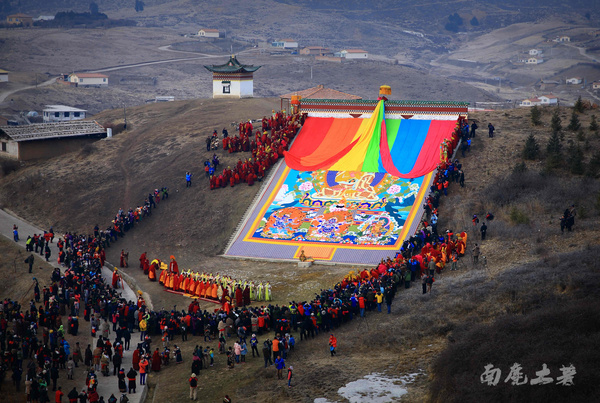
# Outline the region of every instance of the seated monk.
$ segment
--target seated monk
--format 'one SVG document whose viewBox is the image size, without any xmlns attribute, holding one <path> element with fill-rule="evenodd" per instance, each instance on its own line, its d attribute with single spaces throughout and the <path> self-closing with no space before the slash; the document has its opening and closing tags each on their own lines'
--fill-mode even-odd
<svg viewBox="0 0 600 403">
<path fill-rule="evenodd" d="M 301 250 L 301 255 L 300 253 L 299 260 L 302 262 L 308 262 L 306 261 L 313 262 L 314 260 L 314 258 L 306 256 L 304 250 Z"/>
</svg>

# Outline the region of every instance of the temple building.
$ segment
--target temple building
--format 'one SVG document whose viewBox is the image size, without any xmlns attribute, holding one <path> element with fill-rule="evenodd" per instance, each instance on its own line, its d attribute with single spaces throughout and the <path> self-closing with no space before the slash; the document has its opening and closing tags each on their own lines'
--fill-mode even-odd
<svg viewBox="0 0 600 403">
<path fill-rule="evenodd" d="M 208 70 L 213 73 L 213 98 L 249 98 L 253 97 L 253 73 L 258 70 L 261 66 L 245 65 L 241 64 L 233 54 L 227 63 L 220 65 L 203 66 Z"/>
</svg>

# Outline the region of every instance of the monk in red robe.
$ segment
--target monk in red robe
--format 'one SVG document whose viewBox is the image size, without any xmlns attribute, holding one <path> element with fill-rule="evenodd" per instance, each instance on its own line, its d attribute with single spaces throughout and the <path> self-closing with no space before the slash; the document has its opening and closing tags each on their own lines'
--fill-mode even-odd
<svg viewBox="0 0 600 403">
<path fill-rule="evenodd" d="M 236 306 L 239 307 L 243 306 L 243 293 L 240 287 L 236 287 L 235 294 L 235 296 Z"/>
<path fill-rule="evenodd" d="M 116 268 L 115 268 L 113 272 L 112 279 L 112 287 L 116 289 L 121 278 Z"/>
<path fill-rule="evenodd" d="M 171 260 L 169 266 L 169 270 L 170 272 L 175 274 L 179 274 L 178 265 L 173 255 L 171 255 L 170 258 Z"/>
<path fill-rule="evenodd" d="M 157 372 L 160 371 L 161 365 L 161 359 L 160 354 L 158 349 L 157 347 L 153 354 L 152 359 L 152 363 L 151 368 L 153 372 Z"/>
<path fill-rule="evenodd" d="M 149 267 L 148 272 L 148 277 L 150 281 L 156 281 L 156 269 L 157 265 L 154 263 Z"/>
<path fill-rule="evenodd" d="M 138 349 L 136 349 L 133 354 L 132 357 L 132 364 L 133 368 L 137 371 L 139 371 L 140 354 L 140 350 Z"/>
</svg>

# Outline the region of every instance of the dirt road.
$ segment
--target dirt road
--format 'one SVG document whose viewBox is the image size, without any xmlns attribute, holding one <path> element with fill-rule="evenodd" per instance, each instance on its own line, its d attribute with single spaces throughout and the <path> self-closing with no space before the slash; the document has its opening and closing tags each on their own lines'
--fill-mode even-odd
<svg viewBox="0 0 600 403">
<path fill-rule="evenodd" d="M 1 93 L 0 94 L 0 103 L 4 102 L 5 99 L 11 95 L 18 92 L 34 88 L 39 87 L 47 86 L 52 84 L 56 81 L 56 77 L 54 77 L 40 84 L 28 86 L 25 86 L 15 89 Z"/>
</svg>

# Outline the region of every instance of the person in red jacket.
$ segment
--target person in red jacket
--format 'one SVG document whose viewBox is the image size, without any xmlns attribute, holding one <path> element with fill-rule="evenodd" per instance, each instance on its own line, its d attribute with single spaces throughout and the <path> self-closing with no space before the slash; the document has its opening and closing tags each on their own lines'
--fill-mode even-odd
<svg viewBox="0 0 600 403">
<path fill-rule="evenodd" d="M 58 403 L 62 403 L 62 398 L 64 395 L 64 393 L 62 391 L 60 386 L 59 386 L 55 394 L 55 402 Z"/>
<path fill-rule="evenodd" d="M 364 296 L 361 295 L 358 299 L 360 312 L 360 316 L 363 317 L 364 317 L 365 307 L 365 300 Z"/>
<path fill-rule="evenodd" d="M 335 349 L 337 346 L 337 340 L 336 338 L 332 333 L 329 338 L 329 342 L 330 352 L 332 357 L 337 354 L 336 353 Z"/>
</svg>

